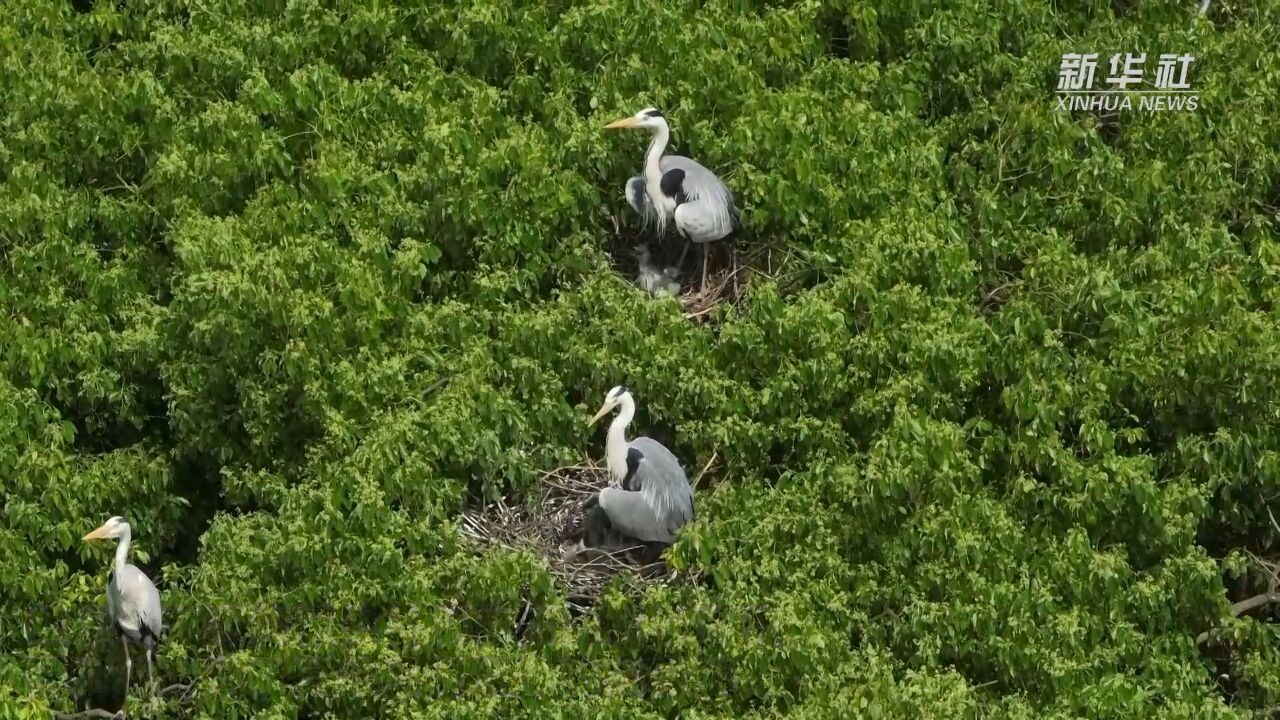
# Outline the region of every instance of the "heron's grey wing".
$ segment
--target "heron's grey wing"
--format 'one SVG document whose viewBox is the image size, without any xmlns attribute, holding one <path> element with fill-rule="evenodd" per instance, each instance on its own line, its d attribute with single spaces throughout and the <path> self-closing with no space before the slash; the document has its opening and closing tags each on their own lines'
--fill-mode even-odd
<svg viewBox="0 0 1280 720">
<path fill-rule="evenodd" d="M 687 476 L 679 461 L 670 450 L 652 438 L 642 436 L 631 441 L 629 452 L 639 452 L 640 461 L 634 473 L 633 486 L 638 486 L 653 509 L 656 517 L 661 518 L 665 530 L 671 537 L 694 518 L 692 491 Z"/>
<path fill-rule="evenodd" d="M 607 487 L 600 492 L 600 506 L 608 516 L 614 528 L 631 538 L 648 542 L 670 542 L 672 538 L 659 521 L 653 509 L 645 499 L 642 492 L 630 491 L 614 487 Z"/>
<path fill-rule="evenodd" d="M 627 200 L 641 218 L 642 228 L 658 224 L 658 213 L 646 189 L 644 176 L 634 176 L 627 181 L 625 193 Z"/>
<path fill-rule="evenodd" d="M 739 212 L 732 192 L 724 182 L 710 170 L 691 158 L 677 155 L 667 155 L 660 160 L 660 168 L 665 173 L 674 169 L 682 170 L 684 174 L 680 184 L 680 189 L 688 203 L 695 204 L 700 208 L 700 214 L 705 214 L 710 229 L 708 233 L 717 239 L 731 233 L 734 229 L 739 216 Z"/>
<path fill-rule="evenodd" d="M 125 566 L 121 572 L 116 575 L 115 582 L 118 594 L 115 621 L 134 642 L 153 645 L 158 644 L 163 626 L 162 609 L 159 593 L 152 581 L 137 567 L 131 564 Z"/>
</svg>

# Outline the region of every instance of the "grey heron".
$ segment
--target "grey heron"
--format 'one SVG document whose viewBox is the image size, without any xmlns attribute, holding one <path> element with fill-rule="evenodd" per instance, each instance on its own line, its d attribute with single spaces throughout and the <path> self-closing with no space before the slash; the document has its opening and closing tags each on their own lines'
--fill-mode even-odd
<svg viewBox="0 0 1280 720">
<path fill-rule="evenodd" d="M 638 266 L 638 283 L 646 291 L 655 296 L 670 295 L 674 296 L 679 294 L 680 286 L 676 279 L 678 275 L 678 268 L 672 267 L 661 269 L 655 264 L 651 262 L 651 256 L 648 246 L 642 243 L 636 247 L 634 251 Z"/>
<path fill-rule="evenodd" d="M 637 128 L 651 130 L 652 138 L 645 156 L 643 174 L 629 179 L 626 185 L 626 199 L 640 215 L 644 224 L 655 224 L 660 238 L 668 222 L 672 221 L 686 242 L 676 267 L 683 267 L 691 243 L 701 243 L 704 249 L 702 279 L 705 286 L 710 243 L 730 237 L 737 229 L 739 214 L 732 193 L 724 182 L 711 171 L 693 159 L 678 155 L 663 155 L 670 138 L 670 128 L 663 114 L 655 108 L 647 107 L 631 117 L 623 118 L 606 125 L 606 129 Z"/>
<path fill-rule="evenodd" d="M 150 683 L 154 693 L 155 687 L 152 654 L 159 642 L 163 628 L 161 600 L 158 591 L 152 581 L 136 566 L 126 561 L 131 539 L 131 527 L 122 517 L 112 516 L 101 526 L 85 535 L 82 540 L 114 539 L 118 540 L 113 569 L 108 577 L 106 597 L 108 622 L 112 623 L 121 639 L 124 650 L 126 669 L 125 696 L 127 697 L 131 673 L 130 643 L 145 648 Z"/>
<path fill-rule="evenodd" d="M 588 537 L 602 534 L 600 526 L 644 543 L 652 555 L 673 542 L 678 531 L 692 520 L 694 515 L 692 490 L 684 470 L 672 452 L 655 440 L 642 436 L 628 442 L 624 432 L 636 413 L 634 398 L 626 386 L 620 384 L 608 392 L 601 408 L 589 422 L 589 427 L 614 408 L 621 408 L 609 427 L 606 443 L 606 461 L 610 474 L 620 487 L 606 487 L 588 501 Z"/>
</svg>

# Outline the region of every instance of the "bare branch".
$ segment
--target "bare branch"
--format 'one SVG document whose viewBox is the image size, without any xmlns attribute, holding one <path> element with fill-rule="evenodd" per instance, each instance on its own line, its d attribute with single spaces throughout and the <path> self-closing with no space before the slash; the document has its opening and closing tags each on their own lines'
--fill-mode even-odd
<svg viewBox="0 0 1280 720">
<path fill-rule="evenodd" d="M 125 717 L 123 711 L 112 713 L 102 709 L 95 708 L 80 712 L 68 714 L 60 713 L 54 713 L 55 720 L 86 720 L 90 718 L 103 718 L 112 719 Z"/>
<path fill-rule="evenodd" d="M 1274 591 L 1259 594 L 1242 601 L 1233 604 L 1230 609 L 1230 613 L 1234 618 L 1253 610 L 1264 606 L 1270 603 L 1280 601 L 1280 594 Z"/>
<path fill-rule="evenodd" d="M 167 697 L 171 695 L 184 695 L 190 691 L 192 687 L 190 684 L 174 683 L 160 690 L 159 694 L 163 697 Z"/>
<path fill-rule="evenodd" d="M 1267 591 L 1230 605 L 1229 612 L 1232 617 L 1237 617 L 1275 602 L 1280 602 L 1280 577 L 1275 573 L 1275 564 L 1255 558 L 1258 564 L 1267 572 L 1270 577 Z M 1200 634 L 1196 639 L 1197 645 L 1204 645 L 1219 629 L 1215 627 Z"/>
<path fill-rule="evenodd" d="M 1255 563 L 1258 567 L 1267 573 L 1270 579 L 1268 586 L 1269 590 L 1273 590 L 1280 587 L 1280 575 L 1277 574 L 1280 569 L 1280 564 L 1266 560 L 1247 550 L 1246 553 Z"/>
<path fill-rule="evenodd" d="M 691 487 L 695 489 L 717 458 L 718 454 L 718 451 L 713 451 L 713 455 L 703 468 L 695 479 Z"/>
</svg>

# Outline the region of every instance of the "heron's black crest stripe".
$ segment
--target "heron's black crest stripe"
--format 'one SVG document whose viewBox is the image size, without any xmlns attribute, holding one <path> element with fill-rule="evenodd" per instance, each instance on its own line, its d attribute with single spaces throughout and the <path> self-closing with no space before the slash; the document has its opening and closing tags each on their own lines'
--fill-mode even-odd
<svg viewBox="0 0 1280 720">
<path fill-rule="evenodd" d="M 655 109 L 650 109 L 652 110 L 647 111 L 646 116 L 649 117 L 663 117 L 663 114 L 659 110 Z"/>
<path fill-rule="evenodd" d="M 617 395 L 619 396 L 629 391 L 628 385 L 619 385 L 619 389 Z"/>
<path fill-rule="evenodd" d="M 677 206 L 687 201 L 687 197 L 682 188 L 685 177 L 685 170 L 678 168 L 674 168 L 664 173 L 660 180 L 660 189 L 667 196 L 673 198 L 676 202 Z"/>
<path fill-rule="evenodd" d="M 637 449 L 633 447 L 629 449 L 626 460 L 627 472 L 622 483 L 624 489 L 634 491 L 641 490 L 633 481 L 640 463 L 643 458 L 643 454 Z"/>
</svg>

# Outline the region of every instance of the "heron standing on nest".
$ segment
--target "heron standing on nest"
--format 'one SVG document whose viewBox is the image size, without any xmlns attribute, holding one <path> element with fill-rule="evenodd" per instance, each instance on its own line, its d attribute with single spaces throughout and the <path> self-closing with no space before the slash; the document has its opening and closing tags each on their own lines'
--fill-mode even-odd
<svg viewBox="0 0 1280 720">
<path fill-rule="evenodd" d="M 626 199 L 640 215 L 645 225 L 656 224 L 660 238 L 670 220 L 686 241 L 676 267 L 683 267 L 691 242 L 703 245 L 702 285 L 705 286 L 710 243 L 729 238 L 737 231 L 739 215 L 733 195 L 725 183 L 711 171 L 695 160 L 679 155 L 663 155 L 670 138 L 670 128 L 664 116 L 656 108 L 648 107 L 631 117 L 620 119 L 607 125 L 605 129 L 637 128 L 651 130 L 652 138 L 645 156 L 643 174 L 630 178 L 626 185 Z"/>
<path fill-rule="evenodd" d="M 607 487 L 588 500 L 587 541 L 593 545 L 612 531 L 645 544 L 651 561 L 657 560 L 655 556 L 674 541 L 676 533 L 694 518 L 692 490 L 684 470 L 675 455 L 659 442 L 644 436 L 627 441 L 624 433 L 635 414 L 635 402 L 628 389 L 620 384 L 609 391 L 601 408 L 587 424 L 592 425 L 611 410 L 621 408 L 609 427 L 606 443 L 607 466 L 612 477 L 621 487 Z"/>
<path fill-rule="evenodd" d="M 116 629 L 124 648 L 126 670 L 125 693 L 126 700 L 131 676 L 130 644 L 144 647 L 146 656 L 149 678 L 153 693 L 155 689 L 152 655 L 159 642 L 163 626 L 160 596 L 153 582 L 136 566 L 126 561 L 131 540 L 131 527 L 122 517 L 113 516 L 97 529 L 86 534 L 82 540 L 113 539 L 118 540 L 113 569 L 109 575 L 106 589 L 107 619 Z"/>
</svg>

